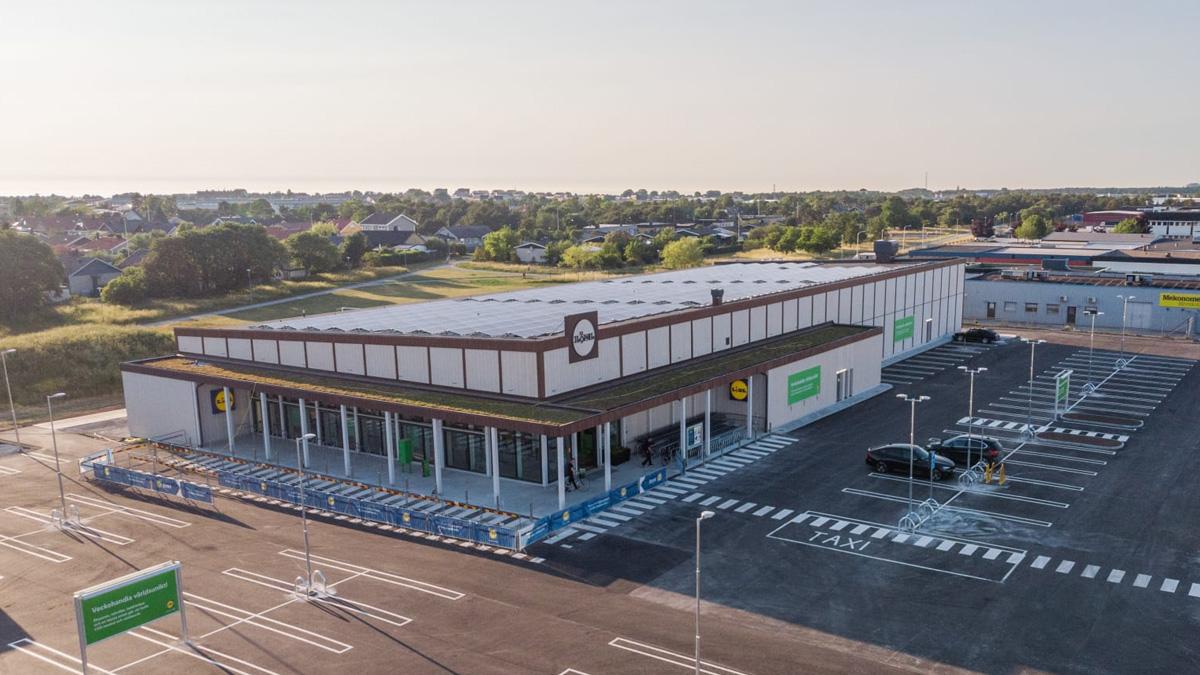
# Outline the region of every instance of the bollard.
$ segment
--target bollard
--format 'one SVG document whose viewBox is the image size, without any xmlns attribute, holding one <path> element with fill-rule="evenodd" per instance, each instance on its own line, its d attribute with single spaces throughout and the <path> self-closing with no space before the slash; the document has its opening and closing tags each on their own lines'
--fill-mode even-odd
<svg viewBox="0 0 1200 675">
<path fill-rule="evenodd" d="M 1005 464 L 1001 463 L 999 471 L 999 479 L 998 481 L 999 485 L 1004 485 L 1006 481 L 1006 471 Z"/>
<path fill-rule="evenodd" d="M 469 499 L 469 490 L 464 490 L 464 503 L 466 504 L 470 504 Z"/>
<path fill-rule="evenodd" d="M 984 483 L 990 485 L 992 478 L 992 465 L 990 464 L 985 468 L 984 477 Z"/>
</svg>

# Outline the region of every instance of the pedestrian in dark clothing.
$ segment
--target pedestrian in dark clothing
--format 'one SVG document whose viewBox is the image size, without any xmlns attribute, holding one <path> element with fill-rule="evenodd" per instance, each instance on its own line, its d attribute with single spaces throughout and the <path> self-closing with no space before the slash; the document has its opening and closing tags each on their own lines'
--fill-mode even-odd
<svg viewBox="0 0 1200 675">
<path fill-rule="evenodd" d="M 640 451 L 643 459 L 642 466 L 648 466 L 652 465 L 653 452 L 649 440 L 643 440 L 642 442 Z"/>
<path fill-rule="evenodd" d="M 579 486 L 576 480 L 576 474 L 574 462 L 572 461 L 568 463 L 567 470 L 567 478 L 573 490 L 578 490 Z"/>
</svg>

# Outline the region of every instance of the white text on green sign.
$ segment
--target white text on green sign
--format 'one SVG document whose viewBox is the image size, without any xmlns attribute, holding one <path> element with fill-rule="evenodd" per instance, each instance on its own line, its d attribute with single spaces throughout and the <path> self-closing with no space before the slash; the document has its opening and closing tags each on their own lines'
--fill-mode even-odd
<svg viewBox="0 0 1200 675">
<path fill-rule="evenodd" d="M 819 394 L 821 385 L 821 366 L 817 366 L 789 375 L 787 381 L 787 396 L 788 404 L 791 405 Z"/>
</svg>

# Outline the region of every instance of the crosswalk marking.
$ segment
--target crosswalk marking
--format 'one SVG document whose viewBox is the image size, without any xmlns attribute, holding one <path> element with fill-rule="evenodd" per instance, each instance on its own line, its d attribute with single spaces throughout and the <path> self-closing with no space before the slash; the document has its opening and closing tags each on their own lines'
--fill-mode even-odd
<svg viewBox="0 0 1200 675">
<path fill-rule="evenodd" d="M 794 524 L 798 524 L 809 518 L 811 514 L 807 513 L 802 513 L 794 518 L 789 522 Z M 774 519 L 779 519 L 778 517 Z"/>
<path fill-rule="evenodd" d="M 1200 597 L 1200 583 L 1192 583 L 1189 592 L 1189 596 L 1196 597 Z"/>
<path fill-rule="evenodd" d="M 717 508 L 721 510 L 724 510 L 737 503 L 739 501 L 736 499 L 729 499 L 724 502 L 718 505 Z"/>
<path fill-rule="evenodd" d="M 703 496 L 702 493 L 696 492 L 682 499 L 682 502 L 689 503 L 693 502 Z"/>
<path fill-rule="evenodd" d="M 591 532 L 585 532 L 578 537 L 579 540 L 584 541 L 589 540 L 597 535 L 597 533 Z"/>
<path fill-rule="evenodd" d="M 1160 590 L 1164 592 L 1171 593 L 1175 593 L 1179 583 L 1179 580 L 1166 578 L 1161 585 Z"/>
<path fill-rule="evenodd" d="M 1031 566 L 1036 569 L 1043 569 L 1046 565 L 1051 559 L 1047 556 L 1039 555 L 1034 561 Z"/>
<path fill-rule="evenodd" d="M 829 518 L 823 517 L 818 517 L 809 524 L 815 527 L 818 527 L 829 521 Z"/>
<path fill-rule="evenodd" d="M 619 526 L 620 522 L 603 519 L 598 515 L 590 518 L 588 521 L 608 528 Z"/>
<path fill-rule="evenodd" d="M 1098 572 L 1100 568 L 1096 565 L 1087 565 L 1081 574 L 1082 577 L 1087 578 L 1094 578 Z"/>
<path fill-rule="evenodd" d="M 743 513 L 758 505 L 752 502 L 747 502 L 735 509 L 735 513 Z"/>
<path fill-rule="evenodd" d="M 720 500 L 722 498 L 714 496 L 715 497 L 710 497 L 699 503 L 702 506 L 708 506 Z"/>
<path fill-rule="evenodd" d="M 757 517 L 761 517 L 768 513 L 775 508 L 771 506 L 763 506 L 752 514 Z"/>
<path fill-rule="evenodd" d="M 760 459 L 767 456 L 769 453 L 751 450 L 747 449 L 743 449 L 733 453 L 729 456 L 743 457 L 753 459 Z"/>
<path fill-rule="evenodd" d="M 983 558 L 987 560 L 996 560 L 1003 551 L 1000 549 L 993 548 L 989 548 L 989 550 L 984 554 Z"/>
<path fill-rule="evenodd" d="M 830 527 L 830 530 L 835 531 L 840 531 L 849 525 L 848 521 L 844 521 L 838 520 L 840 521 L 836 521 L 834 525 Z"/>
<path fill-rule="evenodd" d="M 1122 570 L 1113 569 L 1110 573 L 1107 579 L 1107 581 L 1111 583 L 1120 584 L 1126 573 Z"/>
<path fill-rule="evenodd" d="M 673 487 L 669 485 L 662 485 L 655 489 L 658 491 L 665 492 L 667 493 L 677 495 L 675 496 L 686 494 L 688 491 L 684 489 Z"/>
<path fill-rule="evenodd" d="M 1074 566 L 1076 562 L 1072 561 L 1063 560 L 1056 569 L 1056 572 L 1060 573 L 1065 574 L 1069 573 Z"/>
<path fill-rule="evenodd" d="M 604 528 L 600 528 L 589 525 L 582 523 L 575 523 L 573 527 L 589 532 L 602 533 L 606 531 Z"/>
<path fill-rule="evenodd" d="M 1143 588 L 1147 587 L 1151 579 L 1151 575 L 1142 574 L 1138 574 L 1135 579 L 1133 583 L 1133 587 Z"/>
<path fill-rule="evenodd" d="M 1019 552 L 1013 552 L 1008 558 L 1007 562 L 1014 565 L 1018 563 L 1025 558 L 1025 553 Z"/>
<path fill-rule="evenodd" d="M 870 528 L 871 526 L 863 524 L 859 524 L 851 530 L 850 534 L 855 535 L 861 534 Z"/>
<path fill-rule="evenodd" d="M 892 540 L 897 543 L 902 543 L 908 539 L 909 539 L 909 535 L 906 533 L 898 533 Z"/>
<path fill-rule="evenodd" d="M 883 528 L 877 528 L 877 531 L 871 535 L 872 538 L 877 539 L 881 539 L 887 536 L 891 531 Z"/>
<path fill-rule="evenodd" d="M 921 536 L 913 543 L 919 547 L 924 547 L 928 545 L 932 540 L 932 538 L 928 536 Z"/>
<path fill-rule="evenodd" d="M 627 522 L 632 519 L 628 516 L 627 516 L 616 513 L 614 509 L 610 509 L 602 514 L 604 518 L 609 519 L 614 519 L 623 522 Z"/>
<path fill-rule="evenodd" d="M 940 551 L 948 551 L 954 546 L 955 542 L 948 540 L 943 540 L 936 548 Z"/>
<path fill-rule="evenodd" d="M 658 499 L 644 494 L 631 501 L 637 501 L 639 500 L 652 503 L 652 504 L 659 505 L 668 503 L 664 500 Z"/>
<path fill-rule="evenodd" d="M 782 509 L 772 516 L 772 520 L 781 520 L 785 518 L 794 512 L 792 509 Z"/>
<path fill-rule="evenodd" d="M 969 544 L 965 544 L 959 551 L 960 554 L 969 556 L 973 554 L 979 547 L 977 545 Z"/>
</svg>

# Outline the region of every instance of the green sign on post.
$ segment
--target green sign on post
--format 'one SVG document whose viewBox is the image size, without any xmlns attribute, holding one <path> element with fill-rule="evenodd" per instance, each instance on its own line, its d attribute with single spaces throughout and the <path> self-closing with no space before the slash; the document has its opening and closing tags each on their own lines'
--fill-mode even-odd
<svg viewBox="0 0 1200 675">
<path fill-rule="evenodd" d="M 1056 384 L 1055 401 L 1055 405 L 1056 413 L 1065 412 L 1069 404 L 1070 377 L 1073 370 L 1064 370 L 1057 375 L 1055 379 Z"/>
<path fill-rule="evenodd" d="M 898 342 L 914 337 L 915 321 L 915 316 L 898 317 L 894 322 L 893 341 Z"/>
<path fill-rule="evenodd" d="M 815 366 L 789 375 L 787 381 L 787 402 L 791 405 L 819 394 L 821 385 L 821 366 Z"/>
<path fill-rule="evenodd" d="M 188 641 L 186 621 L 182 599 L 182 587 L 179 562 L 166 562 L 78 592 L 74 594 L 83 670 L 87 671 L 86 647 L 175 613 L 180 613 L 183 641 Z"/>
</svg>

